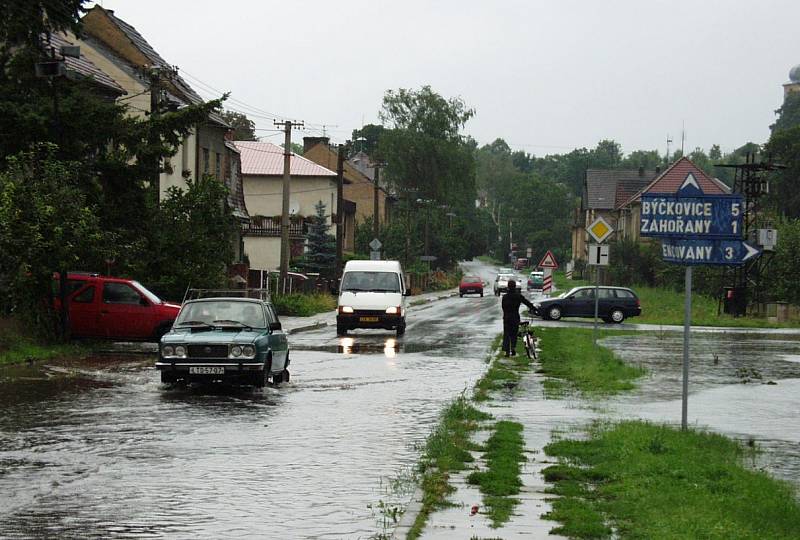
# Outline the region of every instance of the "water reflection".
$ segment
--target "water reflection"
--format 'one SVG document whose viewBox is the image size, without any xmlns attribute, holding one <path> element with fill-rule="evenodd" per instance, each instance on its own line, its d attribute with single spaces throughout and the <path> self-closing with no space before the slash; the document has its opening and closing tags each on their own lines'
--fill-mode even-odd
<svg viewBox="0 0 800 540">
<path fill-rule="evenodd" d="M 381 340 L 369 339 L 370 338 L 357 340 L 351 337 L 341 337 L 339 341 L 336 352 L 343 354 L 382 354 L 388 358 L 395 358 L 403 349 L 400 343 L 394 338 L 386 338 Z"/>
</svg>

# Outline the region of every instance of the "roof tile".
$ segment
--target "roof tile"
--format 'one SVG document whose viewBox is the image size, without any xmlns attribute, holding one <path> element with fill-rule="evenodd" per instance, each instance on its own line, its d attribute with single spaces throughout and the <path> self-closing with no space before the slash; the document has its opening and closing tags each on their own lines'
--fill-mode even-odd
<svg viewBox="0 0 800 540">
<path fill-rule="evenodd" d="M 282 147 L 268 142 L 233 141 L 241 154 L 242 174 L 250 175 L 283 176 L 283 169 L 284 151 Z M 336 176 L 336 173 L 292 152 L 290 160 L 290 175 L 295 176 Z"/>
</svg>

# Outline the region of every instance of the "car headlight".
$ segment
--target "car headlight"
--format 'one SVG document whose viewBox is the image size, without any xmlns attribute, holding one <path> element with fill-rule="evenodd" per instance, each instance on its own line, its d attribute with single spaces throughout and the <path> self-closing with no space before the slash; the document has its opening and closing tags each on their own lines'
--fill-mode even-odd
<svg viewBox="0 0 800 540">
<path fill-rule="evenodd" d="M 175 347 L 175 356 L 178 357 L 185 358 L 187 354 L 187 350 L 185 346 L 183 345 L 179 345 Z"/>
<path fill-rule="evenodd" d="M 230 352 L 230 356 L 236 358 L 242 356 L 242 347 L 237 345 L 235 345 L 231 347 Z"/>
<path fill-rule="evenodd" d="M 534 303 L 534 308 L 538 309 L 539 308 L 541 307 L 541 304 L 539 303 Z"/>
<path fill-rule="evenodd" d="M 169 345 L 165 345 L 162 349 L 162 356 L 167 357 L 175 356 L 174 355 L 174 347 Z"/>
<path fill-rule="evenodd" d="M 400 307 L 393 306 L 388 308 L 387 308 L 385 312 L 388 314 L 399 314 L 400 312 Z"/>
<path fill-rule="evenodd" d="M 350 306 L 340 306 L 339 309 L 340 313 L 347 313 L 352 314 L 354 311 L 352 307 Z"/>
<path fill-rule="evenodd" d="M 256 353 L 255 347 L 252 345 L 246 345 L 242 347 L 242 355 L 245 357 L 251 358 L 255 357 Z"/>
</svg>

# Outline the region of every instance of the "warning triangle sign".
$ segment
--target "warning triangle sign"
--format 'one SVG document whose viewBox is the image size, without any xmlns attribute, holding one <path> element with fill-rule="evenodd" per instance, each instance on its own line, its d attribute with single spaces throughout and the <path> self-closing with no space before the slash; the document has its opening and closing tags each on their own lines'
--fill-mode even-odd
<svg viewBox="0 0 800 540">
<path fill-rule="evenodd" d="M 544 268 L 548 268 L 555 269 L 559 267 L 551 251 L 549 249 L 537 266 Z"/>
</svg>

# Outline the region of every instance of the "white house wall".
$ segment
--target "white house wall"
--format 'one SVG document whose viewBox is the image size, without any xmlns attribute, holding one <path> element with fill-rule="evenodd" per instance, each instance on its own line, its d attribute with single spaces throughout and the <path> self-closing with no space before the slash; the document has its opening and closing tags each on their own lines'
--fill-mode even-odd
<svg viewBox="0 0 800 540">
<path fill-rule="evenodd" d="M 330 217 L 336 210 L 336 181 L 328 177 L 293 177 L 290 190 L 290 202 L 299 204 L 298 214 L 305 217 L 316 216 L 315 205 L 321 200 L 326 206 L 326 213 L 328 217 L 328 224 L 332 223 Z M 246 175 L 243 180 L 244 195 L 249 214 L 253 216 L 259 215 L 269 217 L 282 215 L 282 205 L 283 181 L 282 177 L 268 176 L 256 176 Z"/>
</svg>

